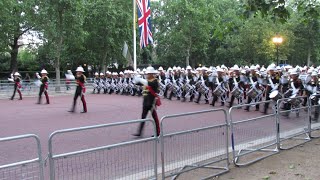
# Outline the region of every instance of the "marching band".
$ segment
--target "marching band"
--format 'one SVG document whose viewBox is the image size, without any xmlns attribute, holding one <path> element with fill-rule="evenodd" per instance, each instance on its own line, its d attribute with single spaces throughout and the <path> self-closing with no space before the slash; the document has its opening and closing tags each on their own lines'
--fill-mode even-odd
<svg viewBox="0 0 320 180">
<path fill-rule="evenodd" d="M 232 107 L 236 101 L 237 104 L 247 104 L 245 111 L 250 111 L 250 107 L 255 107 L 255 111 L 260 111 L 260 106 L 257 102 L 272 100 L 276 101 L 282 98 L 292 98 L 300 96 L 312 97 L 312 105 L 319 105 L 319 100 L 318 96 L 320 91 L 320 67 L 303 67 L 286 65 L 281 67 L 271 64 L 266 67 L 258 65 L 245 66 L 239 67 L 238 65 L 228 68 L 224 65 L 213 67 L 201 67 L 194 69 L 190 66 L 184 68 L 173 66 L 164 71 L 163 67 L 159 67 L 156 77 L 159 79 L 159 95 L 170 100 L 174 97 L 183 102 L 187 99 L 191 102 L 195 99 L 194 103 L 199 103 L 204 100 L 205 104 L 209 104 L 209 100 L 211 100 L 210 106 L 216 106 L 216 102 L 220 101 L 222 107 L 228 101 L 228 107 Z M 118 74 L 109 72 L 103 73 L 96 77 L 93 84 L 94 92 L 104 88 L 104 92 L 110 94 L 115 93 L 135 96 L 136 95 L 141 96 L 141 87 L 134 83 L 134 77 L 146 78 L 146 69 L 141 70 L 137 68 L 137 71 L 126 70 Z M 288 110 L 292 109 L 299 105 L 306 106 L 307 98 L 302 101 L 286 101 L 281 109 Z M 268 114 L 269 103 L 265 103 L 261 113 Z M 316 111 L 314 120 L 317 120 L 320 112 Z"/>
<path fill-rule="evenodd" d="M 158 87 L 159 91 L 158 95 L 171 101 L 174 96 L 177 100 L 184 102 L 188 99 L 191 102 L 200 103 L 203 99 L 207 105 L 211 101 L 210 105 L 214 107 L 219 100 L 222 107 L 228 102 L 228 107 L 232 107 L 236 101 L 236 104 L 245 105 L 244 111 L 250 111 L 250 107 L 255 107 L 255 111 L 260 111 L 260 106 L 256 102 L 267 101 L 263 105 L 262 113 L 267 114 L 270 100 L 276 101 L 280 99 L 285 98 L 283 106 L 278 108 L 285 110 L 290 110 L 307 105 L 307 99 L 310 98 L 312 105 L 320 105 L 320 67 L 303 67 L 286 65 L 281 67 L 271 64 L 266 67 L 258 65 L 245 66 L 239 67 L 237 64 L 229 68 L 223 65 L 214 67 L 199 67 L 194 69 L 190 66 L 183 68 L 174 66 L 173 68 L 169 67 L 166 71 L 161 66 L 155 75 L 159 83 Z M 147 69 L 137 69 L 136 71 L 128 70 L 119 73 L 115 72 L 95 73 L 95 77 L 92 84 L 93 88 L 93 93 L 116 94 L 136 96 L 143 96 L 143 87 L 135 84 L 134 79 L 137 78 L 148 79 Z M 84 97 L 86 78 L 82 73 L 84 72 L 82 67 L 77 67 L 77 78 L 72 78 L 77 80 L 77 87 L 71 112 L 74 111 L 76 101 L 79 96 L 83 104 L 83 113 L 87 112 L 86 103 Z M 42 77 L 38 76 L 41 80 L 42 84 L 40 88 L 38 104 L 40 103 L 42 93 L 46 95 L 47 104 L 49 104 L 49 99 L 47 92 L 48 79 L 46 70 L 41 70 Z M 17 90 L 20 97 L 22 100 L 20 80 L 20 74 L 17 72 L 7 79 L 15 83 L 13 95 L 10 99 L 13 99 Z M 313 120 L 318 121 L 320 108 L 316 106 L 316 109 Z M 303 99 L 294 97 L 305 96 Z M 68 71 L 68 75 L 73 74 Z"/>
</svg>

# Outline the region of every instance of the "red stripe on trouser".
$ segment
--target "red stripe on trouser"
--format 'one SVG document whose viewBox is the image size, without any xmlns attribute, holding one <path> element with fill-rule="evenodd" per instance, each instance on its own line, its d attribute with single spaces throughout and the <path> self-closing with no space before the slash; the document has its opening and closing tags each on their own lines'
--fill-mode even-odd
<svg viewBox="0 0 320 180">
<path fill-rule="evenodd" d="M 47 91 L 44 92 L 46 99 L 46 100 L 49 105 L 50 101 L 49 103 L 49 97 Z"/>
<path fill-rule="evenodd" d="M 86 113 L 87 111 L 87 109 L 86 102 L 83 94 L 81 97 L 81 100 L 83 104 L 83 109 Z"/>
<path fill-rule="evenodd" d="M 156 125 L 157 133 L 158 137 L 160 134 L 160 128 L 158 116 L 156 110 L 153 110 L 152 113 L 152 115 L 154 119 Z"/>
<path fill-rule="evenodd" d="M 22 95 L 20 90 L 18 88 L 17 90 L 20 97 L 20 99 L 22 99 Z"/>
</svg>

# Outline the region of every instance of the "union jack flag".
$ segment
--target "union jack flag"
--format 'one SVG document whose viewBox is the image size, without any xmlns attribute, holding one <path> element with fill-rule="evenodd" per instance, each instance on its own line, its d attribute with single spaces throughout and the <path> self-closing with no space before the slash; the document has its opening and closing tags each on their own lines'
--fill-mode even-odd
<svg viewBox="0 0 320 180">
<path fill-rule="evenodd" d="M 151 29 L 151 15 L 150 4 L 150 0 L 136 0 L 137 4 L 138 16 L 138 21 L 140 36 L 140 47 L 143 48 L 147 46 L 148 44 L 152 44 L 153 43 L 153 39 Z"/>
</svg>

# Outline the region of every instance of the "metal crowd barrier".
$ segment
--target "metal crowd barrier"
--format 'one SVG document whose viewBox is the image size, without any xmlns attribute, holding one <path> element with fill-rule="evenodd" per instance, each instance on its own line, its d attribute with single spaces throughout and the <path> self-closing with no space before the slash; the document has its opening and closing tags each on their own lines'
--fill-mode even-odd
<svg viewBox="0 0 320 180">
<path fill-rule="evenodd" d="M 23 98 L 25 96 L 27 96 L 38 95 L 39 91 L 39 86 L 33 83 L 23 83 L 22 86 L 21 90 Z M 4 95 L 8 96 L 8 97 L 12 95 L 14 87 L 14 83 L 3 83 L 1 84 L 0 85 L 0 95 Z M 73 82 L 73 83 L 66 85 L 68 84 L 60 84 L 60 89 L 59 93 L 74 93 L 75 87 L 76 89 L 77 84 Z M 49 96 L 51 92 L 55 92 L 55 89 L 57 85 L 53 83 L 50 83 L 48 87 Z M 86 84 L 86 86 L 89 91 L 93 88 L 91 84 Z"/>
<path fill-rule="evenodd" d="M 250 106 L 249 104 L 234 106 L 229 109 L 230 119 L 230 124 L 232 145 L 233 161 L 236 166 L 243 166 L 251 164 L 258 161 L 275 154 L 279 152 L 279 150 L 277 147 L 278 142 L 277 133 L 277 125 L 276 112 L 274 106 L 275 103 L 271 101 L 264 101 L 256 103 L 261 105 L 267 103 L 273 106 L 271 114 L 258 116 L 253 118 L 243 117 L 236 121 L 233 115 L 235 110 L 239 108 Z"/>
<path fill-rule="evenodd" d="M 207 110 L 187 113 L 164 116 L 161 120 L 161 132 L 160 137 L 161 149 L 162 171 L 162 179 L 174 176 L 174 178 L 185 172 L 200 168 L 210 168 L 219 171 L 206 178 L 213 177 L 229 171 L 228 132 L 228 123 L 226 110 L 222 109 L 213 109 L 211 110 Z M 170 122 L 175 121 L 178 116 L 186 119 L 193 115 L 202 115 L 206 113 L 209 114 L 212 121 L 204 127 L 198 128 L 193 127 L 189 130 L 183 130 L 171 133 L 166 133 L 164 127 L 164 123 L 170 121 Z M 214 116 L 219 112 L 221 112 L 224 122 L 218 124 L 214 122 L 218 119 Z M 199 119 L 191 119 L 196 121 Z"/>
<path fill-rule="evenodd" d="M 279 99 L 277 102 L 278 111 L 277 112 L 277 117 L 279 124 L 279 136 L 280 140 L 279 147 L 281 149 L 289 149 L 295 147 L 311 140 L 310 135 L 310 110 L 309 105 L 303 106 L 301 104 L 306 96 L 300 96 L 293 98 L 287 98 Z M 291 106 L 289 110 L 286 110 L 284 106 L 288 101 L 293 102 L 295 101 L 300 102 L 298 107 L 292 108 Z"/>
<path fill-rule="evenodd" d="M 48 144 L 49 146 L 49 154 L 48 154 L 50 170 L 50 180 L 65 179 L 87 180 L 90 179 L 157 179 L 157 144 L 158 140 L 154 121 L 150 119 L 146 119 L 142 120 L 135 120 L 116 123 L 84 127 L 55 131 L 50 135 Z M 57 154 L 53 152 L 53 148 L 57 148 L 58 145 L 53 144 L 53 139 L 58 135 L 66 135 L 75 132 L 81 132 L 85 133 L 85 131 L 94 129 L 95 130 L 103 128 L 107 130 L 111 127 L 117 127 L 140 123 L 142 122 L 151 122 L 153 129 L 153 137 L 130 140 L 109 145 L 91 148 L 64 153 Z"/>
<path fill-rule="evenodd" d="M 320 123 L 319 121 L 320 117 L 316 117 L 316 111 L 319 115 L 320 113 L 320 105 L 319 100 L 320 96 L 318 95 L 317 95 L 315 100 L 310 99 L 310 96 L 309 98 L 309 102 L 310 110 L 309 108 L 310 113 L 310 117 L 311 121 L 310 126 L 310 137 L 313 138 L 318 138 L 320 137 L 319 133 L 320 128 Z M 317 131 L 318 133 L 316 133 Z"/>
<path fill-rule="evenodd" d="M 0 179 L 3 180 L 20 180 L 33 179 L 44 180 L 43 164 L 41 152 L 41 146 L 39 138 L 36 135 L 32 134 L 25 134 L 27 135 L 22 135 L 10 137 L 0 138 L 0 144 L 2 145 L 7 142 L 14 142 L 16 143 L 21 141 L 26 139 L 35 140 L 36 146 L 36 151 L 37 157 L 33 159 L 30 159 L 30 155 L 27 156 L 29 157 L 23 157 L 30 160 L 23 160 L 8 164 L 0 164 Z M 16 149 L 11 149 L 11 151 L 13 151 L 17 150 L 16 144 L 14 145 Z M 26 148 L 24 143 L 23 148 Z"/>
</svg>

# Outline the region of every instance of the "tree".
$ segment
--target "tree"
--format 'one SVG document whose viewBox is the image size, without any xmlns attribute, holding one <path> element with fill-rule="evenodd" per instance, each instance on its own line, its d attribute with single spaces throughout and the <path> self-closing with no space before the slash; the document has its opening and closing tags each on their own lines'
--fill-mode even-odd
<svg viewBox="0 0 320 180">
<path fill-rule="evenodd" d="M 210 26 L 209 24 L 211 17 L 210 10 L 211 6 L 204 0 L 193 1 L 191 0 L 170 0 L 163 2 L 163 5 L 159 4 L 158 5 L 159 10 L 157 10 L 159 15 L 155 17 L 155 30 L 156 28 L 155 38 L 157 41 L 157 51 L 159 59 L 169 65 L 194 65 L 198 62 L 206 59 L 206 50 L 208 47 Z M 195 60 L 196 57 L 198 61 Z"/>
<path fill-rule="evenodd" d="M 90 52 L 92 63 L 100 66 L 100 71 L 105 71 L 107 65 L 117 62 L 119 64 L 123 64 L 125 59 L 122 55 L 122 49 L 125 41 L 130 42 L 130 39 L 132 39 L 131 24 L 132 8 L 132 4 L 128 3 L 125 1 L 111 0 L 107 1 L 103 0 L 99 0 L 95 1 L 91 1 L 87 6 L 86 10 L 86 14 L 83 27 L 87 35 L 85 39 L 85 46 L 86 52 Z"/>
<path fill-rule="evenodd" d="M 50 48 L 50 53 L 54 59 L 54 63 L 56 75 L 56 83 L 57 81 L 56 91 L 60 91 L 60 74 L 61 58 L 64 51 L 68 48 L 66 42 L 73 42 L 69 45 L 80 45 L 82 40 L 83 36 L 82 26 L 84 18 L 84 13 L 85 5 L 86 1 L 76 0 L 63 0 L 57 1 L 52 0 L 48 1 L 43 1 L 41 5 L 42 21 L 42 28 L 45 40 L 45 44 Z"/>
<path fill-rule="evenodd" d="M 30 0 L 26 1 L 20 0 L 4 0 L 0 2 L 0 43 L 4 49 L 9 51 L 11 59 L 10 60 L 10 70 L 14 71 L 18 71 L 18 64 L 17 60 L 19 48 L 24 45 L 20 38 L 24 35 L 33 36 L 34 34 L 30 32 L 37 30 L 36 26 L 38 22 L 39 14 L 39 3 L 35 0 Z"/>
</svg>

